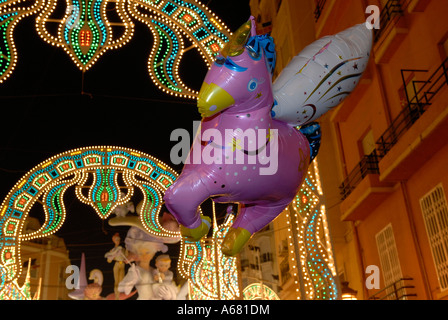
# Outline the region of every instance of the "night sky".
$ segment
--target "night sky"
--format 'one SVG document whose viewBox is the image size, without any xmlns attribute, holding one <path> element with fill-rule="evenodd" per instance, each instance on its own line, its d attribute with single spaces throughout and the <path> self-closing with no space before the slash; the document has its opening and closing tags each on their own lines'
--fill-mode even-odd
<svg viewBox="0 0 448 320">
<path fill-rule="evenodd" d="M 176 143 L 169 140 L 173 129 L 184 128 L 193 135 L 193 121 L 201 119 L 193 100 L 177 99 L 158 90 L 151 80 L 147 70 L 147 63 L 152 44 L 152 33 L 146 25 L 134 19 L 135 27 L 134 35 L 129 43 L 120 49 L 107 51 L 84 76 L 63 49 L 51 46 L 39 37 L 35 29 L 35 15 L 24 18 L 17 26 L 14 35 L 19 58 L 14 72 L 0 87 L 0 197 L 2 201 L 17 181 L 27 172 L 40 163 L 57 154 L 79 147 L 106 145 L 132 148 L 153 156 L 170 165 L 180 173 L 182 166 L 170 163 L 170 150 Z M 116 232 L 120 232 L 123 241 L 128 227 L 118 228 L 112 227 L 98 217 L 92 208 L 79 202 L 74 195 L 74 189 L 70 188 L 64 198 L 67 214 L 65 223 L 56 234 L 65 240 L 73 264 L 79 264 L 81 252 L 85 252 L 87 273 L 94 268 L 102 269 L 104 275 L 103 296 L 112 292 L 112 264 L 107 264 L 104 254 L 114 246 L 110 238 Z M 250 17 L 249 1 L 233 0 L 202 0 L 233 32 Z M 195 90 L 199 90 L 207 69 L 193 49 L 184 56 L 180 69 L 184 82 Z M 169 253 L 175 256 L 176 246 L 171 246 Z"/>
</svg>

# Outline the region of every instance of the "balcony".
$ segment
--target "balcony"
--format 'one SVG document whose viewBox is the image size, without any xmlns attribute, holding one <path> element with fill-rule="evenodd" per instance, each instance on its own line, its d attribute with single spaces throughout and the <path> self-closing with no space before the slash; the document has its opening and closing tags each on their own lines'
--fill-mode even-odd
<svg viewBox="0 0 448 320">
<path fill-rule="evenodd" d="M 393 186 L 387 183 L 381 182 L 379 179 L 379 174 L 378 157 L 375 150 L 371 155 L 363 157 L 363 158 L 356 168 L 354 168 L 340 186 L 341 201 L 342 199 L 343 201 L 340 206 L 342 214 L 341 221 L 350 221 L 363 220 L 373 209 L 377 207 L 386 196 L 393 190 Z"/>
<path fill-rule="evenodd" d="M 375 150 L 372 154 L 363 157 L 363 158 L 359 163 L 356 168 L 353 169 L 344 181 L 340 186 L 340 190 L 341 200 L 345 200 L 359 184 L 368 174 L 379 174 L 378 158 Z"/>
<path fill-rule="evenodd" d="M 387 30 L 393 20 L 402 16 L 403 12 L 400 0 L 389 0 L 384 7 L 381 12 L 380 18 L 381 28 L 374 30 L 374 42 L 377 43 L 381 37 L 385 30 Z"/>
<path fill-rule="evenodd" d="M 412 284 L 413 278 L 402 278 L 381 290 L 377 292 L 373 295 L 368 298 L 368 300 L 409 300 L 410 297 L 416 297 L 417 295 L 413 293 L 409 293 L 409 289 L 413 289 L 416 287 Z"/>
<path fill-rule="evenodd" d="M 394 182 L 407 179 L 434 153 L 446 144 L 446 136 L 448 136 L 448 109 L 444 101 L 448 101 L 448 92 L 443 90 L 448 83 L 448 59 L 446 59 L 426 81 L 413 81 L 413 93 L 406 93 L 407 105 L 394 120 L 376 143 L 376 148 L 372 154 L 365 156 L 351 172 L 340 186 L 341 204 L 342 220 L 362 220 L 389 192 L 393 191 Z M 402 74 L 406 72 L 428 72 L 425 70 L 402 70 Z M 437 100 L 441 103 L 435 103 L 435 98 L 438 94 L 444 96 Z"/>
<path fill-rule="evenodd" d="M 375 30 L 374 35 L 374 45 L 373 50 L 375 54 L 375 62 L 378 64 L 383 63 L 387 63 L 395 51 L 399 46 L 407 34 L 408 30 L 406 22 L 403 18 L 404 14 L 402 0 L 389 0 L 382 9 L 380 17 L 380 29 Z"/>
<path fill-rule="evenodd" d="M 327 0 L 317 0 L 316 3 L 316 7 L 314 13 L 316 23 L 319 19 L 321 15 L 325 5 L 326 1 Z"/>
<path fill-rule="evenodd" d="M 446 138 L 448 134 L 448 110 L 446 102 L 448 98 L 448 90 L 443 90 L 448 83 L 448 59 L 446 59 L 426 81 L 413 81 L 413 92 L 407 95 L 407 105 L 392 123 L 376 143 L 379 160 L 380 181 L 398 181 L 407 179 L 426 162 L 428 158 L 446 144 Z M 423 70 L 403 70 L 402 72 L 410 71 L 424 73 L 428 71 Z"/>
</svg>

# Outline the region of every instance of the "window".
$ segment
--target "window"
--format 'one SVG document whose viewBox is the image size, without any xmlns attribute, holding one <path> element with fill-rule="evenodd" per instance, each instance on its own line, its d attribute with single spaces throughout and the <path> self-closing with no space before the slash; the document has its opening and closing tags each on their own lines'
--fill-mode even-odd
<svg viewBox="0 0 448 320">
<path fill-rule="evenodd" d="M 431 249 L 432 255 L 438 278 L 440 286 L 442 290 L 448 289 L 448 219 L 448 208 L 444 190 L 442 184 L 440 184 L 420 200 L 420 204 Z"/>
<path fill-rule="evenodd" d="M 391 224 L 388 225 L 376 235 L 376 239 L 377 247 L 380 259 L 381 268 L 384 281 L 386 288 L 402 278 L 402 273 L 394 236 L 392 226 Z M 385 291 L 390 294 L 389 299 L 399 299 L 403 296 L 406 294 L 403 292 L 398 292 L 399 297 L 395 297 L 393 287 Z"/>
<path fill-rule="evenodd" d="M 446 33 L 443 37 L 441 41 L 438 43 L 438 47 L 442 61 L 443 61 L 448 58 L 448 33 Z"/>
<path fill-rule="evenodd" d="M 370 129 L 367 134 L 364 137 L 361 142 L 362 151 L 362 155 L 369 155 L 375 150 L 376 146 L 375 147 L 375 142 L 372 129 L 371 131 Z"/>
<path fill-rule="evenodd" d="M 445 57 L 448 57 L 448 38 L 442 45 L 444 51 Z"/>
<path fill-rule="evenodd" d="M 399 94 L 400 101 L 402 108 L 409 107 L 407 103 L 415 104 L 419 102 L 424 102 L 424 93 L 421 87 L 426 84 L 424 81 L 417 79 L 417 73 L 422 74 L 419 78 L 421 79 L 426 76 L 426 70 L 402 70 L 402 74 L 404 79 L 406 77 L 405 81 L 403 85 L 399 90 L 398 94 Z"/>
</svg>

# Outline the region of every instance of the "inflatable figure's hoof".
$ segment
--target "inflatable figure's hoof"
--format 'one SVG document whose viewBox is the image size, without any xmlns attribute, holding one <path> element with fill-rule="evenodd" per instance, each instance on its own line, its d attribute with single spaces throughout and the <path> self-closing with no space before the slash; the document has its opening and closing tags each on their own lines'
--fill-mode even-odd
<svg viewBox="0 0 448 320">
<path fill-rule="evenodd" d="M 249 239 L 251 238 L 252 234 L 244 228 L 240 227 L 236 229 L 234 228 L 230 228 L 222 244 L 222 251 L 224 255 L 230 256 L 234 256 L 238 254 L 242 249 Z"/>
<path fill-rule="evenodd" d="M 182 226 L 181 226 L 180 230 L 183 237 L 190 241 L 198 241 L 202 238 L 207 235 L 210 229 L 211 225 L 211 220 L 209 217 L 201 215 L 202 222 L 200 226 L 196 228 L 192 229 Z"/>
</svg>

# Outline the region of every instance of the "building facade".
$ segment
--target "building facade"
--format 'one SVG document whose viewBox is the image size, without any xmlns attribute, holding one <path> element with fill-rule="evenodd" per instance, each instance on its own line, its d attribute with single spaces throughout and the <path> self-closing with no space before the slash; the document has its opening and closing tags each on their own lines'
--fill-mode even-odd
<svg viewBox="0 0 448 320">
<path fill-rule="evenodd" d="M 249 245 L 244 248 L 240 255 L 240 260 L 241 282 L 242 290 L 253 284 L 258 284 L 261 286 L 266 286 L 273 290 L 276 294 L 280 291 L 279 282 L 279 272 L 278 268 L 279 264 L 276 260 L 280 258 L 275 253 L 275 243 L 273 225 L 271 224 L 257 234 L 251 241 Z"/>
<path fill-rule="evenodd" d="M 68 253 L 63 239 L 53 235 L 49 237 L 23 242 L 21 246 L 21 257 L 23 265 L 22 271 L 22 275 L 18 280 L 19 284 L 25 283 L 28 266 L 31 262 L 29 274 L 31 297 L 39 297 L 40 300 L 69 300 L 68 295 L 68 290 L 65 284 L 66 279 L 68 275 L 65 273 L 67 266 L 71 265 Z M 29 233 L 38 230 L 40 225 L 37 219 L 29 217 L 25 226 L 25 233 Z"/>
<path fill-rule="evenodd" d="M 337 33 L 356 24 L 367 22 L 379 8 L 378 29 L 374 29 L 374 44 L 369 65 L 357 89 L 342 104 L 319 119 L 322 129 L 322 145 L 317 159 L 334 250 L 336 267 L 340 282 L 349 282 L 350 287 L 357 291 L 357 299 L 448 299 L 448 210 L 446 196 L 448 185 L 448 147 L 446 138 L 448 127 L 448 22 L 444 17 L 448 7 L 445 1 L 427 0 L 325 0 L 278 1 L 274 0 L 251 0 L 251 10 L 261 28 L 268 28 L 276 42 L 278 55 L 277 76 L 292 57 L 313 41 L 324 36 Z"/>
</svg>

